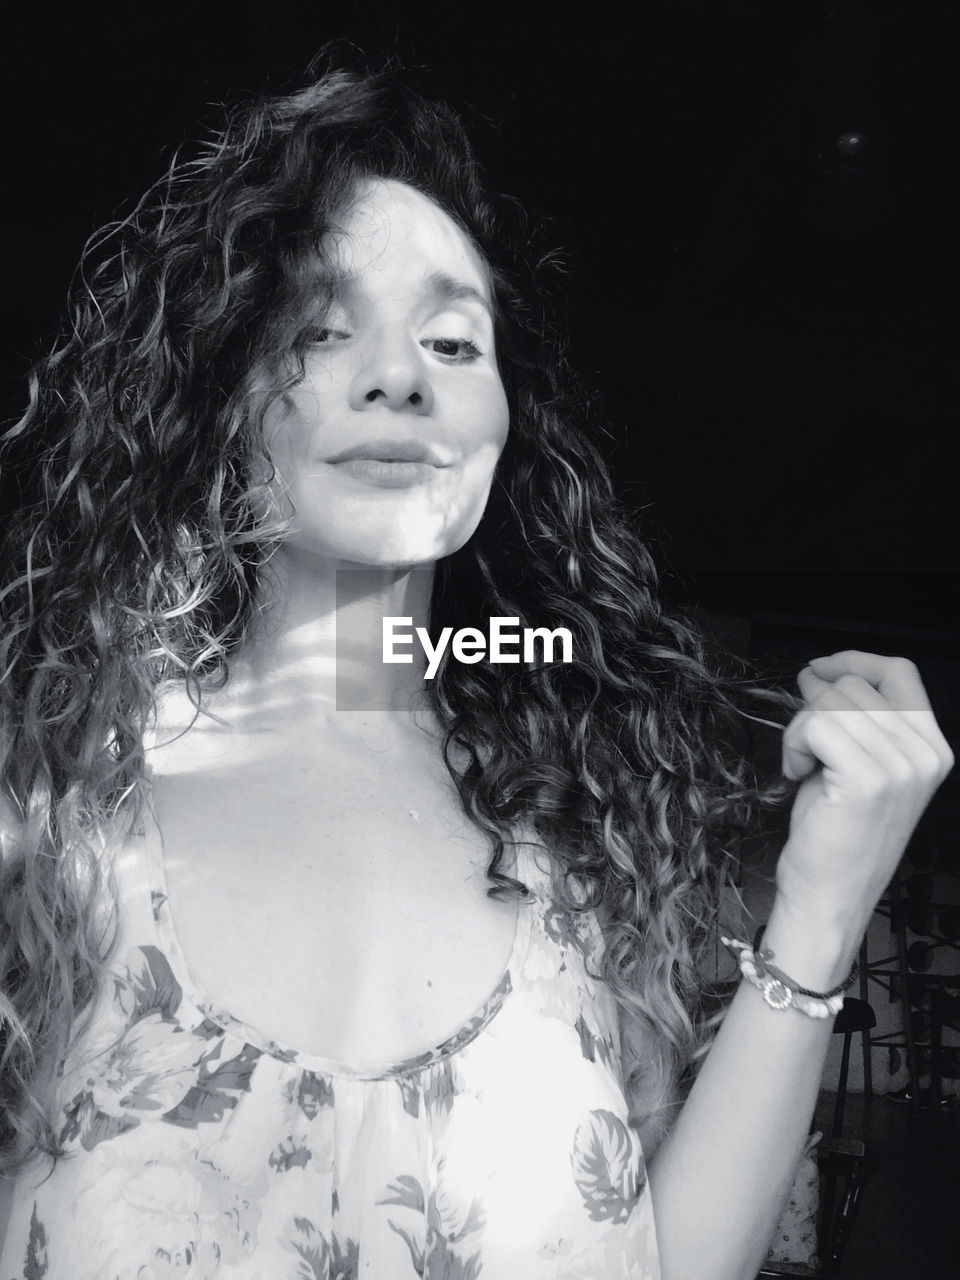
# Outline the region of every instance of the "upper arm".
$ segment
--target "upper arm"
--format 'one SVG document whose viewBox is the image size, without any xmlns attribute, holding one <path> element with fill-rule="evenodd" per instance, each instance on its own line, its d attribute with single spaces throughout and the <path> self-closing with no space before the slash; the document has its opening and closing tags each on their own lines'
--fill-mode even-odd
<svg viewBox="0 0 960 1280">
<path fill-rule="evenodd" d="M 639 1136 L 645 1161 L 649 1161 L 670 1128 L 679 1110 L 680 1096 L 673 1080 L 661 1091 L 634 1092 L 626 1087 L 629 1077 L 635 1066 L 647 1064 L 650 1058 L 649 1047 L 644 1045 L 641 1030 L 618 1003 L 618 1015 L 622 1074 L 628 1110 L 629 1123 Z M 645 1072 L 645 1076 L 649 1079 L 651 1073 Z"/>
<path fill-rule="evenodd" d="M 12 841 L 15 837 L 21 824 L 14 805 L 2 786 L 0 786 L 0 867 L 3 862 Z M 0 1176 L 0 1246 L 3 1243 L 13 1205 L 14 1180 Z"/>
<path fill-rule="evenodd" d="M 22 828 L 22 820 L 12 797 L 0 776 L 0 866 L 9 852 L 11 844 L 14 843 Z M 9 739 L 4 727 L 4 722 L 0 718 L 0 746 L 9 747 Z"/>
<path fill-rule="evenodd" d="M 678 1111 L 678 1093 L 672 1082 L 666 1090 L 651 1095 L 627 1088 L 627 1083 L 634 1068 L 649 1063 L 651 1055 L 649 1044 L 636 1020 L 632 1019 L 618 999 L 616 1003 L 619 1034 L 620 1063 L 629 1123 L 639 1137 L 645 1161 L 649 1160 L 667 1133 Z M 605 903 L 601 902 L 592 910 L 608 945 L 612 929 L 611 915 Z"/>
<path fill-rule="evenodd" d="M 13 796 L 5 784 L 2 776 L 0 776 L 0 867 L 8 855 L 11 847 L 16 841 L 22 830 L 23 821 Z M 11 743 L 2 718 L 0 718 L 0 747 L 5 758 Z"/>
<path fill-rule="evenodd" d="M 21 820 L 12 801 L 4 787 L 0 783 L 0 864 L 1 866 L 11 846 L 16 839 L 22 825 Z"/>
<path fill-rule="evenodd" d="M 0 1247 L 3 1243 L 12 1211 L 15 1182 L 9 1178 L 0 1177 Z"/>
</svg>

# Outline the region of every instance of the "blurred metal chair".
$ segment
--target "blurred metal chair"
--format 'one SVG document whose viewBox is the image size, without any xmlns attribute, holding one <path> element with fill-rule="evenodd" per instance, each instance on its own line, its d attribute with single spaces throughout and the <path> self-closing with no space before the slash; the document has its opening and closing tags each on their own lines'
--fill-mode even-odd
<svg viewBox="0 0 960 1280">
<path fill-rule="evenodd" d="M 757 1278 L 818 1277 L 824 1280 L 841 1275 L 840 1266 L 854 1226 L 867 1172 L 867 1158 L 863 1138 L 844 1137 L 844 1130 L 851 1041 L 855 1034 L 863 1034 L 876 1026 L 876 1016 L 870 1004 L 860 999 L 847 997 L 834 1023 L 833 1032 L 844 1036 L 836 1099 L 830 1134 L 825 1136 L 816 1147 L 820 1194 L 820 1205 L 817 1232 L 819 1268 L 800 1263 L 764 1263 Z"/>
</svg>

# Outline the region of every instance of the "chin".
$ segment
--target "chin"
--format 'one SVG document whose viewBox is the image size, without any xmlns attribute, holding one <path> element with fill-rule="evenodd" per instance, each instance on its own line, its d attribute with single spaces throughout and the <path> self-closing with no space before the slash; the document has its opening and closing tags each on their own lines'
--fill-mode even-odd
<svg viewBox="0 0 960 1280">
<path fill-rule="evenodd" d="M 373 559 L 354 559 L 353 563 L 362 568 L 373 568 L 402 571 L 423 570 L 431 569 L 441 557 L 409 554 L 405 555 L 398 553 L 394 555 L 386 555 Z"/>
<path fill-rule="evenodd" d="M 415 536 L 403 536 L 396 528 L 363 536 L 359 536 L 311 539 L 311 550 L 324 557 L 372 568 L 397 569 L 428 568 L 459 550 L 471 537 L 474 529 L 473 525 L 456 530 L 443 529 L 432 535 L 420 530 Z"/>
</svg>

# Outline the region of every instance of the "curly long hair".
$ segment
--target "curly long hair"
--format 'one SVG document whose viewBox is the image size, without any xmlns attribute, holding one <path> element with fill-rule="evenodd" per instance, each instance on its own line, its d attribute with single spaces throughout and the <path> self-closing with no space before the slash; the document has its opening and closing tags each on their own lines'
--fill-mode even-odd
<svg viewBox="0 0 960 1280">
<path fill-rule="evenodd" d="M 116 883 L 102 856 L 105 836 L 122 842 L 139 823 L 148 792 L 143 743 L 161 684 L 181 681 L 196 703 L 229 678 L 229 662 L 253 618 L 264 569 L 287 526 L 268 516 L 270 468 L 262 422 L 272 400 L 303 377 L 304 354 L 325 302 L 307 268 L 339 208 L 364 178 L 394 178 L 427 194 L 464 229 L 489 267 L 495 301 L 497 351 L 512 423 L 482 523 L 465 547 L 436 569 L 430 626 L 484 626 L 488 616 L 518 616 L 523 627 L 569 626 L 575 638 L 573 662 L 506 665 L 444 663 L 430 686 L 448 764 L 466 811 L 490 837 L 489 895 L 524 897 L 524 885 L 499 869 L 504 848 L 524 821 L 550 851 L 558 908 L 600 912 L 608 942 L 601 974 L 636 1032 L 637 1054 L 626 1085 L 637 1115 L 660 1111 L 709 1038 L 702 966 L 724 885 L 734 879 L 741 838 L 786 795 L 783 785 L 762 783 L 743 748 L 751 724 L 788 709 L 788 700 L 748 673 L 724 674 L 689 621 L 665 610 L 653 560 L 618 501 L 597 447 L 589 400 L 567 366 L 561 338 L 547 314 L 551 257 L 530 250 L 531 231 L 517 203 L 487 195 L 458 116 L 419 94 L 401 68 L 347 66 L 315 59 L 300 89 L 235 105 L 224 127 L 181 155 L 129 214 L 90 238 L 71 289 L 68 324 L 31 373 L 28 409 L 3 438 L 4 457 L 28 493 L 5 531 L 0 586 L 0 798 L 11 818 L 0 878 L 0 1171 L 13 1174 L 38 1153 L 63 1154 L 52 1106 L 59 1064 L 92 1015 L 117 944 L 120 905 Z"/>
</svg>

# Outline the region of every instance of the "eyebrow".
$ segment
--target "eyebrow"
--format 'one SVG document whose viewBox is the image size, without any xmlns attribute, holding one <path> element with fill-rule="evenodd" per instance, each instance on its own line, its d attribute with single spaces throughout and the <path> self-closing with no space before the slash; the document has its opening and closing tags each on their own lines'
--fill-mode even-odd
<svg viewBox="0 0 960 1280">
<path fill-rule="evenodd" d="M 424 292 L 435 297 L 457 301 L 466 301 L 475 303 L 481 306 L 493 321 L 493 307 L 484 292 L 469 282 L 456 278 L 443 271 L 439 270 L 428 274 L 423 281 Z M 354 273 L 326 267 L 319 270 L 316 279 L 318 284 L 327 290 L 330 299 L 336 299 L 349 292 L 357 278 Z"/>
<path fill-rule="evenodd" d="M 490 303 L 485 295 L 474 286 L 464 281 L 458 280 L 441 271 L 437 271 L 430 274 L 425 281 L 426 290 L 436 296 L 453 300 L 463 300 L 476 302 L 480 305 L 492 316 L 492 311 Z"/>
</svg>

